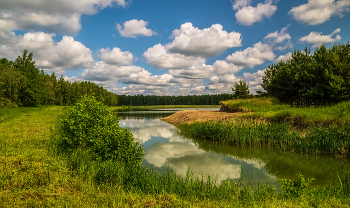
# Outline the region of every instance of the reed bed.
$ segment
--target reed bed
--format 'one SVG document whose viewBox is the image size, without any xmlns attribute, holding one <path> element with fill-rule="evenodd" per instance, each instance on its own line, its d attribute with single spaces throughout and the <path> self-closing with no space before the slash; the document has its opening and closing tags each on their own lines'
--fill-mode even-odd
<svg viewBox="0 0 350 208">
<path fill-rule="evenodd" d="M 205 122 L 198 122 L 190 124 L 186 123 L 180 124 L 178 127 L 182 133 L 188 136 L 203 139 L 208 139 L 223 143 L 247 146 L 260 146 L 275 147 L 302 153 L 317 153 L 338 154 L 345 155 L 350 153 L 350 130 L 349 126 L 343 126 L 339 129 L 332 129 L 321 127 L 313 128 L 306 130 L 301 133 L 297 130 L 292 130 L 292 126 L 290 124 L 282 123 L 271 123 L 259 122 L 252 120 L 243 120 L 235 122 L 223 121 L 213 122 L 209 121 Z"/>
</svg>

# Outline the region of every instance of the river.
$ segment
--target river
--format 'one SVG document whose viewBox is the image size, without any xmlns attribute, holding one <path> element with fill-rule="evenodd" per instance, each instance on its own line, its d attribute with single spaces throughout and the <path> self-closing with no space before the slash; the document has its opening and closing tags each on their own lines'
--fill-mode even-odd
<svg viewBox="0 0 350 208">
<path fill-rule="evenodd" d="M 169 168 L 178 174 L 185 175 L 190 167 L 195 177 L 202 177 L 206 178 L 208 174 L 214 178 L 219 183 L 226 180 L 237 182 L 243 181 L 252 184 L 260 184 L 264 183 L 273 185 L 279 190 L 278 178 L 296 179 L 295 174 L 299 172 L 306 177 L 311 177 L 317 179 L 312 183 L 311 187 L 316 187 L 325 186 L 334 182 L 338 182 L 343 175 L 349 173 L 350 167 L 350 161 L 346 159 L 332 157 L 324 155 L 298 154 L 286 151 L 256 147 L 244 147 L 225 145 L 215 143 L 209 140 L 202 140 L 187 138 L 181 135 L 177 129 L 172 125 L 162 121 L 159 119 L 170 115 L 179 110 L 197 110 L 188 108 L 183 108 L 179 109 L 132 109 L 118 112 L 118 116 L 121 117 L 120 126 L 129 128 L 134 136 L 135 140 L 142 144 L 145 151 L 142 164 L 150 167 L 159 172 L 164 172 Z M 201 108 L 198 110 L 219 110 L 219 108 Z"/>
</svg>

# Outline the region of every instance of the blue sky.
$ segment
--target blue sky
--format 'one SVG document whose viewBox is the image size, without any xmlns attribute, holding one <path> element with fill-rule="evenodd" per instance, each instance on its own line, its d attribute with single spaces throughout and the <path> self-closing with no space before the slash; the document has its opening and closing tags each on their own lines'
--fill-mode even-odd
<svg viewBox="0 0 350 208">
<path fill-rule="evenodd" d="M 25 49 L 33 52 L 37 67 L 42 68 L 48 73 L 55 72 L 58 76 L 63 75 L 68 81 L 92 81 L 118 94 L 143 94 L 172 95 L 230 93 L 235 81 L 243 79 L 249 82 L 251 93 L 260 90 L 265 67 L 280 60 L 287 60 L 295 49 L 304 50 L 305 46 L 312 50 L 324 43 L 328 47 L 335 43 L 345 43 L 350 40 L 349 14 L 350 0 L 306 0 L 290 1 L 268 0 L 263 1 L 253 0 L 101 0 L 30 0 L 0 0 L 0 56 L 13 60 Z"/>
</svg>

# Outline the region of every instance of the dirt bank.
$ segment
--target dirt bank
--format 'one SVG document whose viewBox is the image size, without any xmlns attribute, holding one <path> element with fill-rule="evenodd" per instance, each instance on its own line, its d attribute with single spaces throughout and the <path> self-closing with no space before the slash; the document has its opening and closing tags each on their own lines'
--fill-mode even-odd
<svg viewBox="0 0 350 208">
<path fill-rule="evenodd" d="M 215 121 L 220 120 L 229 120 L 237 117 L 242 114 L 240 113 L 242 112 L 237 112 L 231 113 L 215 111 L 199 110 L 185 110 L 174 113 L 170 116 L 160 119 L 174 125 L 178 125 L 185 122 L 191 123 L 196 122 L 206 121 L 213 120 Z"/>
</svg>

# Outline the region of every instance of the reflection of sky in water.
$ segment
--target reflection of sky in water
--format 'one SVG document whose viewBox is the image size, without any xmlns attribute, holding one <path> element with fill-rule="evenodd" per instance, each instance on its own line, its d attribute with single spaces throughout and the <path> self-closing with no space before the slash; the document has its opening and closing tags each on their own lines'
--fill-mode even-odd
<svg viewBox="0 0 350 208">
<path fill-rule="evenodd" d="M 201 177 L 202 172 L 205 180 L 208 173 L 219 183 L 223 180 L 233 180 L 242 178 L 247 179 L 255 179 L 262 182 L 265 182 L 272 179 L 276 181 L 274 177 L 269 176 L 266 171 L 262 162 L 248 159 L 241 160 L 237 159 L 232 156 L 227 156 L 209 151 L 208 152 L 198 148 L 193 142 L 175 133 L 176 128 L 174 126 L 162 121 L 159 119 L 150 119 L 126 118 L 120 121 L 120 126 L 129 128 L 133 135 L 134 135 L 135 141 L 142 143 L 145 150 L 145 154 L 143 160 L 143 164 L 152 167 L 156 170 L 162 172 L 168 167 L 175 171 L 178 174 L 185 176 L 189 167 L 194 173 L 194 177 Z M 241 171 L 243 168 L 243 175 Z"/>
<path fill-rule="evenodd" d="M 178 174 L 186 175 L 189 166 L 194 173 L 194 176 L 200 176 L 202 172 L 206 180 L 206 174 L 213 176 L 217 181 L 243 179 L 250 183 L 261 182 L 272 184 L 279 188 L 277 178 L 296 179 L 295 174 L 300 172 L 306 177 L 312 177 L 317 179 L 312 185 L 319 186 L 324 186 L 338 180 L 338 174 L 341 176 L 350 172 L 350 164 L 348 160 L 342 160 L 320 155 L 297 154 L 282 150 L 233 146 L 215 144 L 211 141 L 207 140 L 199 140 L 193 141 L 176 134 L 176 128 L 168 123 L 164 122 L 158 119 L 169 115 L 176 111 L 172 109 L 147 110 L 137 111 L 124 112 L 119 124 L 123 127 L 128 127 L 134 136 L 136 141 L 142 143 L 145 150 L 145 154 L 143 160 L 143 164 L 155 169 L 156 171 L 163 172 L 169 167 Z"/>
</svg>

